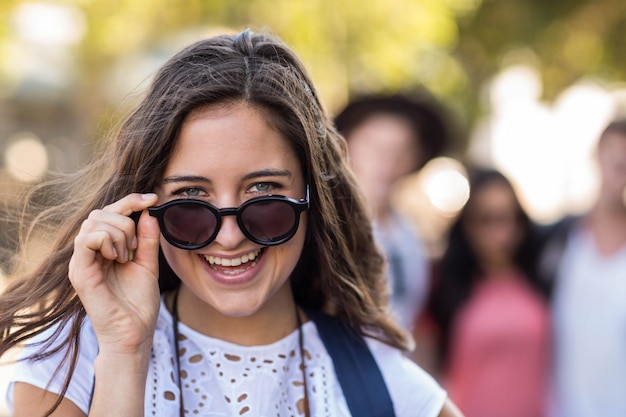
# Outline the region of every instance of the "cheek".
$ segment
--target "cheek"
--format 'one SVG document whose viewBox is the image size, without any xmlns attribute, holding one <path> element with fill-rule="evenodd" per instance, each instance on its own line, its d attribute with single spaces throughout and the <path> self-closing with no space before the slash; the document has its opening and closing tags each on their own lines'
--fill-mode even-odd
<svg viewBox="0 0 626 417">
<path fill-rule="evenodd" d="M 356 174 L 360 177 L 371 175 L 370 173 L 375 172 L 375 165 L 370 154 L 371 152 L 367 150 L 358 147 L 350 149 L 350 163 L 353 170 Z"/>
<path fill-rule="evenodd" d="M 287 272 L 287 276 L 291 275 L 301 256 L 303 251 L 307 228 L 306 216 L 302 216 L 299 227 L 297 232 L 292 239 L 283 245 L 276 247 L 278 260 L 282 270 Z"/>
<path fill-rule="evenodd" d="M 307 216 L 302 214 L 301 218 L 297 233 L 296 233 L 291 242 L 293 242 L 293 246 L 291 249 L 292 256 L 294 259 L 294 266 L 298 261 L 302 253 L 304 247 L 304 243 L 306 238 L 308 226 Z"/>
<path fill-rule="evenodd" d="M 398 154 L 396 159 L 397 163 L 396 172 L 398 176 L 403 176 L 408 174 L 416 168 L 418 164 L 417 158 L 415 158 L 414 153 L 409 152 L 405 152 Z"/>
<path fill-rule="evenodd" d="M 185 273 L 185 260 L 189 253 L 185 251 L 177 249 L 171 246 L 162 236 L 160 240 L 161 249 L 165 258 L 167 262 L 170 267 L 178 277 L 184 277 L 188 274 Z"/>
</svg>

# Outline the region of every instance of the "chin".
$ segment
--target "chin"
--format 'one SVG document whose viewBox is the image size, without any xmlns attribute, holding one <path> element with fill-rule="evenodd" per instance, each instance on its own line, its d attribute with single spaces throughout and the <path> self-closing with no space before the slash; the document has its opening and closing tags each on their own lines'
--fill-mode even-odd
<svg viewBox="0 0 626 417">
<path fill-rule="evenodd" d="M 242 302 L 241 298 L 232 304 L 216 303 L 208 303 L 212 304 L 217 313 L 223 316 L 233 318 L 243 318 L 252 316 L 258 313 L 262 309 L 263 305 L 258 305 L 255 303 L 248 303 Z"/>
</svg>

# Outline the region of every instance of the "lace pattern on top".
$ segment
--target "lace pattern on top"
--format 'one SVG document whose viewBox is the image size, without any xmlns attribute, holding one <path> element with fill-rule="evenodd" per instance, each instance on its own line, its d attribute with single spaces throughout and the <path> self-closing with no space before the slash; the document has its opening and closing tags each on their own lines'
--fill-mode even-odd
<svg viewBox="0 0 626 417">
<path fill-rule="evenodd" d="M 278 342 L 268 345 L 251 347 L 241 346 L 205 336 L 180 323 L 179 350 L 181 369 L 180 373 L 185 415 L 192 416 L 281 416 L 304 416 L 304 396 L 298 344 L 298 334 L 297 330 Z M 156 330 L 146 392 L 146 416 L 178 416 L 180 395 L 178 391 L 173 338 L 171 322 L 160 316 Z M 309 392 L 311 415 L 320 416 L 346 416 L 350 415 L 332 368 L 332 363 L 318 337 L 313 322 L 303 324 L 305 362 Z"/>
</svg>

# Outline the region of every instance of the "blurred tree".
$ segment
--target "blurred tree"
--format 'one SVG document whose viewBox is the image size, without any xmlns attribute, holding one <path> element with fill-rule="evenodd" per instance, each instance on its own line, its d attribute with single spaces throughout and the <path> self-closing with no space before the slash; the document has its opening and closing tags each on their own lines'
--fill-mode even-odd
<svg viewBox="0 0 626 417">
<path fill-rule="evenodd" d="M 78 69 L 70 94 L 62 94 L 62 99 L 72 98 L 84 115 L 85 127 L 93 129 L 93 121 L 107 105 L 107 93 L 111 88 L 111 72 L 121 60 L 148 54 L 169 55 L 182 44 L 196 37 L 227 28 L 232 31 L 250 27 L 255 30 L 268 30 L 278 35 L 296 50 L 308 66 L 324 100 L 331 112 L 343 105 L 351 93 L 372 90 L 393 90 L 424 83 L 436 94 L 443 97 L 454 97 L 466 90 L 464 74 L 461 66 L 450 54 L 457 42 L 457 28 L 455 20 L 472 8 L 476 0 L 424 0 L 368 1 L 367 8 L 358 0 L 322 0 L 308 1 L 276 0 L 270 3 L 265 0 L 187 0 L 183 3 L 177 0 L 59 0 L 52 3 L 78 8 L 84 13 L 87 30 L 81 43 L 75 47 Z M 3 31 L 0 31 L 0 50 L 15 49 L 15 34 L 12 30 L 12 14 L 18 6 L 35 1 L 9 0 L 0 4 Z M 0 63 L 0 77 L 9 73 L 10 60 L 3 59 L 4 65 Z M 113 122 L 115 117 L 106 119 L 104 123 Z"/>
<path fill-rule="evenodd" d="M 518 63 L 532 64 L 542 76 L 543 88 L 543 98 L 548 101 L 554 99 L 561 91 L 582 78 L 592 77 L 610 84 L 626 80 L 626 56 L 623 52 L 626 47 L 626 3 L 622 0 L 492 0 L 483 2 L 472 15 L 458 20 L 460 40 L 454 54 L 462 65 L 471 86 L 481 86 L 504 65 Z M 469 103 L 475 102 L 475 91 L 465 96 Z"/>
<path fill-rule="evenodd" d="M 624 30 L 626 26 L 626 1 L 615 0 L 369 0 L 366 5 L 357 0 L 228 0 L 58 0 L 46 2 L 74 7 L 84 14 L 86 25 L 85 38 L 71 50 L 76 54 L 76 74 L 70 90 L 61 95 L 63 100 L 71 100 L 81 113 L 80 123 L 91 133 L 96 119 L 101 123 L 114 123 L 116 116 L 100 119 L 103 109 L 111 106 L 112 72 L 118 71 L 117 79 L 124 78 L 122 60 L 138 63 L 130 58 L 148 55 L 165 58 L 183 43 L 218 30 L 266 29 L 280 36 L 298 52 L 310 70 L 323 98 L 331 112 L 341 107 L 351 95 L 368 91 L 395 90 L 423 85 L 456 109 L 468 128 L 483 109 L 479 100 L 482 86 L 504 65 L 522 59 L 535 65 L 542 75 L 545 99 L 553 98 L 564 88 L 581 77 L 592 75 L 611 81 L 624 79 L 626 63 Z M 25 47 L 15 41 L 13 14 L 18 6 L 35 1 L 3 0 L 0 4 L 0 86 L 0 96 L 7 97 L 17 49 Z M 142 78 L 149 77 L 148 67 Z"/>
</svg>

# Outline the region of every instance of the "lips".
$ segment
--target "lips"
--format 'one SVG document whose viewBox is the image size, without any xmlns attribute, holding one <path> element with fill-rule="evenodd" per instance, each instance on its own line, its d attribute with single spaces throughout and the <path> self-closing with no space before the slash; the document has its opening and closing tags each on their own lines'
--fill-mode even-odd
<svg viewBox="0 0 626 417">
<path fill-rule="evenodd" d="M 208 263 L 212 269 L 227 274 L 233 275 L 241 273 L 255 266 L 262 253 L 262 249 L 257 249 L 259 250 L 252 251 L 239 257 L 228 258 L 209 255 L 201 255 Z"/>
</svg>

